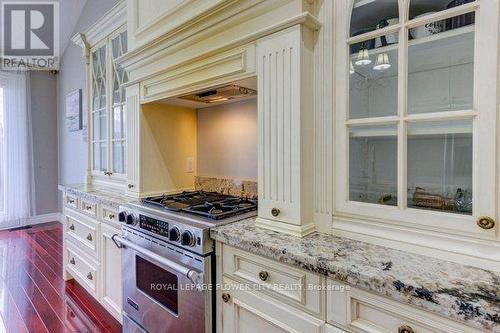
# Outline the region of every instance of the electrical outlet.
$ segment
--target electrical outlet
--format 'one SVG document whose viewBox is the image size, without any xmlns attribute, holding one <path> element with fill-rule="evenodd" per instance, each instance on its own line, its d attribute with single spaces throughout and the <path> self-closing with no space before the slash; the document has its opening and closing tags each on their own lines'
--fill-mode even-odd
<svg viewBox="0 0 500 333">
<path fill-rule="evenodd" d="M 193 157 L 188 157 L 186 161 L 186 171 L 187 173 L 191 173 L 194 172 L 193 167 Z"/>
</svg>

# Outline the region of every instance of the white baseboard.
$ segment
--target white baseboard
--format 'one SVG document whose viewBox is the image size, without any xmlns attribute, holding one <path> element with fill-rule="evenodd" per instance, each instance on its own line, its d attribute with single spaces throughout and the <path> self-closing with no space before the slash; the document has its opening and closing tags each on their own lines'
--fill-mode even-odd
<svg viewBox="0 0 500 333">
<path fill-rule="evenodd" d="M 45 223 L 58 221 L 58 222 L 62 223 L 62 214 L 58 212 L 54 213 L 52 213 L 33 216 L 28 218 L 25 223 L 25 225 L 33 225 Z"/>
</svg>

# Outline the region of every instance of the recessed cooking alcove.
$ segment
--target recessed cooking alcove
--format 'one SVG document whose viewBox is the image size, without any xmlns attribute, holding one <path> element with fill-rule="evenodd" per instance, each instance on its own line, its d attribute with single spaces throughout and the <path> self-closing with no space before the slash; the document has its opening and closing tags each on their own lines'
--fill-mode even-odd
<svg viewBox="0 0 500 333">
<path fill-rule="evenodd" d="M 153 169 L 155 174 L 160 175 L 160 179 L 152 180 L 165 184 L 167 191 L 172 192 L 195 189 L 196 177 L 207 179 L 227 179 L 240 183 L 244 181 L 256 182 L 257 176 L 257 80 L 255 76 L 245 79 L 209 87 L 148 103 L 142 105 L 144 138 L 147 144 L 144 148 L 143 163 Z"/>
</svg>

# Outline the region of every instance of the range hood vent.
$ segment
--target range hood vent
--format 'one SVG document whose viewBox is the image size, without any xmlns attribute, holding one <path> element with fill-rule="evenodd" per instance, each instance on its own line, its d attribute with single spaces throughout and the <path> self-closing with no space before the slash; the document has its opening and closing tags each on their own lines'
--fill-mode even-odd
<svg viewBox="0 0 500 333">
<path fill-rule="evenodd" d="M 232 100 L 236 100 L 253 96 L 257 94 L 256 90 L 236 85 L 227 85 L 219 88 L 208 90 L 201 92 L 178 97 L 190 101 L 205 103 L 210 104 Z"/>
</svg>

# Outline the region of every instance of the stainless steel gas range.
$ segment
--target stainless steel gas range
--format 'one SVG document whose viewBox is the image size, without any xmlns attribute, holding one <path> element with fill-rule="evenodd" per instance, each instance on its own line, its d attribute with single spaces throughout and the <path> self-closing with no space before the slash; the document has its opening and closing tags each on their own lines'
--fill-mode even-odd
<svg viewBox="0 0 500 333">
<path fill-rule="evenodd" d="M 233 222 L 256 215 L 257 201 L 209 192 L 197 191 L 149 198 L 120 207 L 119 221 L 123 222 L 122 235 L 114 235 L 113 239 L 118 247 L 122 248 L 124 332 L 173 333 L 182 333 L 215 332 L 215 293 L 211 284 L 215 277 L 214 242 L 210 239 L 209 230 L 214 226 Z"/>
</svg>

